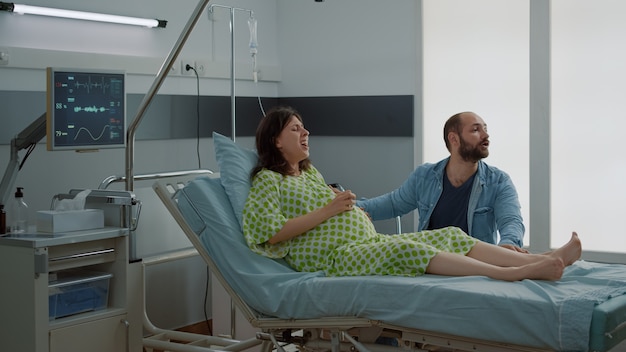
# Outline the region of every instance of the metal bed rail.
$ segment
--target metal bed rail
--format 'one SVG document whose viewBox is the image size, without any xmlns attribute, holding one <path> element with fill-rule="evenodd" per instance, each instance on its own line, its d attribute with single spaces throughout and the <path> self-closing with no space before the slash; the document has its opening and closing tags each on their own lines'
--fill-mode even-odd
<svg viewBox="0 0 626 352">
<path fill-rule="evenodd" d="M 212 174 L 213 172 L 207 169 L 197 169 L 193 170 L 188 170 L 174 171 L 153 173 L 133 175 L 134 181 L 139 181 L 152 180 L 175 177 L 188 176 L 200 175 L 207 174 Z M 111 184 L 126 181 L 126 175 L 112 175 L 105 178 L 99 185 L 98 189 L 107 189 Z"/>
</svg>

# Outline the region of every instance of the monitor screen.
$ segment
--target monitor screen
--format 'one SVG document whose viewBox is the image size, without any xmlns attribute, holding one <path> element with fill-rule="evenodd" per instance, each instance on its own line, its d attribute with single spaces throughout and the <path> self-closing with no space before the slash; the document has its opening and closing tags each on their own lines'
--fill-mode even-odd
<svg viewBox="0 0 626 352">
<path fill-rule="evenodd" d="M 47 72 L 47 111 L 46 118 L 47 146 L 48 150 L 95 150 L 105 148 L 125 148 L 126 111 L 125 72 L 108 70 L 66 69 L 48 67 Z"/>
</svg>

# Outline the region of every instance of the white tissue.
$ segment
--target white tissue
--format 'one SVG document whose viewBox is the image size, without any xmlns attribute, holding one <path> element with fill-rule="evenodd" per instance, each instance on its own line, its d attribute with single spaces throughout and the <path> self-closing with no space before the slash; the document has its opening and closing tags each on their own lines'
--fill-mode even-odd
<svg viewBox="0 0 626 352">
<path fill-rule="evenodd" d="M 91 189 L 87 189 L 80 192 L 72 199 L 63 199 L 56 203 L 54 210 L 59 211 L 82 210 L 85 206 L 87 196 L 91 193 Z"/>
<path fill-rule="evenodd" d="M 104 228 L 104 213 L 102 209 L 85 209 L 86 199 L 92 190 L 84 190 L 75 195 L 74 199 L 63 199 L 57 202 L 54 206 L 54 210 L 42 211 L 37 211 L 37 231 L 42 232 L 57 233 Z"/>
</svg>

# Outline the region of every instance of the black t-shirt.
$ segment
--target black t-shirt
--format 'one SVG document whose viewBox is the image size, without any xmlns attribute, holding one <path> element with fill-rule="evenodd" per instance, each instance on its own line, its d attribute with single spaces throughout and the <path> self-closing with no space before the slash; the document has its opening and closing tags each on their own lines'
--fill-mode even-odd
<svg viewBox="0 0 626 352">
<path fill-rule="evenodd" d="M 469 233 L 468 227 L 467 214 L 469 200 L 474 180 L 476 173 L 467 180 L 459 187 L 454 187 L 450 182 L 445 172 L 443 178 L 443 191 L 436 206 L 435 207 L 429 221 L 428 229 L 436 229 L 451 226 L 455 226 L 460 228 L 467 233 Z"/>
</svg>

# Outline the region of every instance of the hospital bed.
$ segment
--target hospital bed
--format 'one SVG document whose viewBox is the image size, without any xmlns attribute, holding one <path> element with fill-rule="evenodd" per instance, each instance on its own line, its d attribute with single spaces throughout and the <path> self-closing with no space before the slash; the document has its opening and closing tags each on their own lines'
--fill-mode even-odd
<svg viewBox="0 0 626 352">
<path fill-rule="evenodd" d="M 283 350 L 282 344 L 291 344 L 301 350 L 370 351 L 399 349 L 408 350 L 515 351 L 608 351 L 626 338 L 626 266 L 579 261 L 567 268 L 561 280 L 554 282 L 535 280 L 504 282 L 482 277 L 448 277 L 428 275 L 413 278 L 388 276 L 346 277 L 325 277 L 322 272 L 307 273 L 294 271 L 282 260 L 270 259 L 256 254 L 248 249 L 241 231 L 240 216 L 249 185 L 248 172 L 255 159 L 254 152 L 240 148 L 223 136 L 213 134 L 220 173 L 196 178 L 189 182 L 159 181 L 154 184 L 154 190 L 250 324 L 260 330 L 256 338 L 266 352 L 273 348 Z M 231 341 L 216 349 L 234 351 L 255 345 L 255 341 Z M 373 343 L 380 336 L 398 341 L 398 346 Z"/>
</svg>

